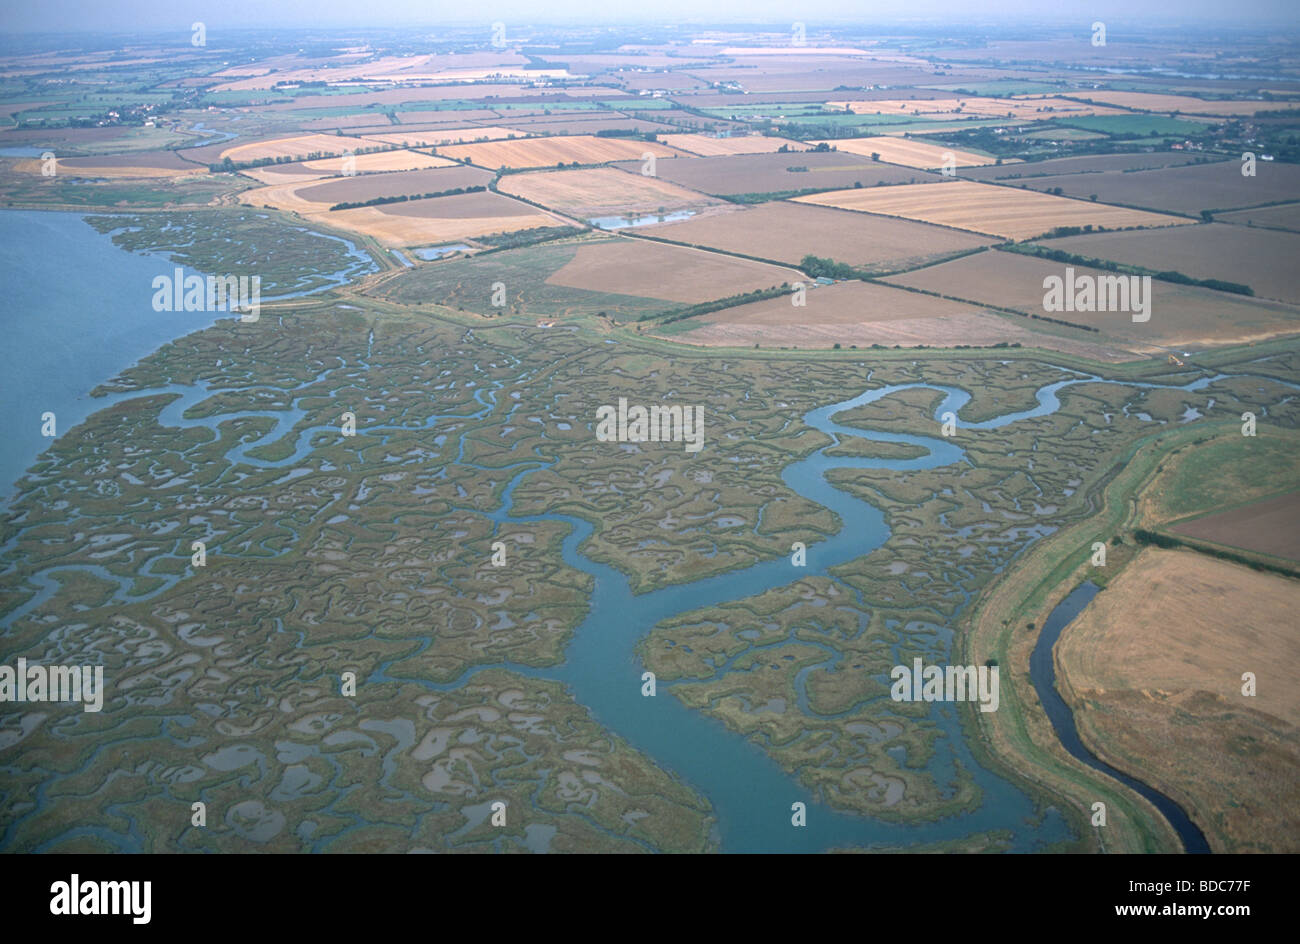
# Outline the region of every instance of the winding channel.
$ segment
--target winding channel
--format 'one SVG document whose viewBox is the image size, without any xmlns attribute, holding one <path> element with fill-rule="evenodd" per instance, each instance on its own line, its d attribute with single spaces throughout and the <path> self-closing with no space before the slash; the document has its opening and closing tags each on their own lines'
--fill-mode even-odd
<svg viewBox="0 0 1300 944">
<path fill-rule="evenodd" d="M 950 840 L 989 830 L 1009 830 L 1013 851 L 1029 852 L 1069 838 L 1072 832 L 1057 808 L 1041 809 L 1017 787 L 980 766 L 970 752 L 954 706 L 936 703 L 930 716 L 947 737 L 939 739 L 929 769 L 942 788 L 957 763 L 970 773 L 983 796 L 976 810 L 930 822 L 900 823 L 841 813 L 819 803 L 756 744 L 671 696 L 672 683 L 662 683 L 657 697 L 642 697 L 637 645 L 658 623 L 696 610 L 750 597 L 813 576 L 829 577 L 829 569 L 867 554 L 884 543 L 890 533 L 881 510 L 828 484 L 825 474 L 834 469 L 922 470 L 969 461 L 959 443 L 963 432 L 996 428 L 1059 410 L 1058 391 L 1075 384 L 1101 383 L 1192 392 L 1233 375 L 1207 373 L 1183 386 L 1109 380 L 1058 367 L 1065 378 L 1037 390 L 1035 407 L 976 423 L 961 423 L 955 440 L 863 429 L 837 424 L 835 415 L 911 389 L 937 390 L 945 395 L 934 414 L 958 413 L 972 397 L 960 388 L 926 383 L 885 386 L 806 412 L 802 422 L 838 440 L 848 437 L 921 446 L 927 454 L 913 459 L 830 457 L 824 448 L 786 467 L 781 476 L 793 492 L 832 511 L 842 523 L 836 534 L 807 548 L 807 566 L 795 569 L 786 556 L 734 571 L 635 595 L 625 574 L 585 556 L 581 548 L 593 531 L 591 522 L 564 514 L 512 515 L 515 488 L 530 474 L 553 463 L 541 456 L 518 463 L 496 510 L 485 514 L 495 523 L 494 535 L 529 522 L 563 522 L 571 528 L 561 545 L 564 562 L 594 578 L 588 614 L 574 632 L 562 664 L 544 669 L 506 664 L 520 675 L 561 681 L 598 722 L 702 793 L 713 806 L 721 849 L 727 852 L 809 852 L 856 846 L 909 845 Z M 232 418 L 274 416 L 275 427 L 256 441 L 233 446 L 226 459 L 263 468 L 293 467 L 310 453 L 312 436 L 338 427 L 315 427 L 299 431 L 294 454 L 275 463 L 253 459 L 247 452 L 289 433 L 306 414 L 296 403 L 287 411 L 238 411 L 200 418 L 186 418 L 185 412 L 217 390 L 202 386 L 174 386 L 118 394 L 104 399 L 104 405 L 144 396 L 179 393 L 160 413 L 159 423 L 171 427 L 216 426 Z M 3 627 L 45 600 L 57 587 L 52 574 L 63 569 L 102 570 L 73 565 L 45 569 L 27 578 L 42 591 L 0 622 Z M 448 684 L 389 675 L 386 663 L 372 672 L 368 682 L 404 681 L 433 690 L 455 689 L 489 666 L 476 666 Z M 486 417 L 497 409 L 496 390 L 480 386 L 473 395 L 482 408 L 476 413 L 432 416 L 422 427 Z M 115 598 L 132 603 L 158 594 L 178 578 L 145 595 L 129 595 L 127 578 L 108 577 L 120 585 Z M 445 449 L 445 462 L 463 461 L 464 429 Z M 807 803 L 807 826 L 791 826 L 791 804 Z M 386 430 L 410 432 L 412 427 L 380 426 L 363 430 L 383 438 Z M 506 421 L 521 404 L 516 402 L 506 412 Z"/>
</svg>

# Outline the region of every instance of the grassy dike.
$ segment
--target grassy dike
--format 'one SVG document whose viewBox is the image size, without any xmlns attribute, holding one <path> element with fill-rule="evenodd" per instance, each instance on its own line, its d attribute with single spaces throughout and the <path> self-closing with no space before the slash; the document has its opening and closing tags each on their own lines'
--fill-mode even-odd
<svg viewBox="0 0 1300 944">
<path fill-rule="evenodd" d="M 967 712 L 981 736 L 973 745 L 987 759 L 1016 776 L 1067 800 L 1072 817 L 1083 829 L 1083 848 L 1108 852 L 1180 852 L 1181 844 L 1166 820 L 1149 802 L 1119 782 L 1088 767 L 1069 755 L 1059 742 L 1029 677 L 1029 658 L 1039 634 L 1024 628 L 1032 621 L 1037 630 L 1055 605 L 1089 575 L 1092 542 L 1106 542 L 1137 523 L 1139 493 L 1149 484 L 1170 452 L 1199 438 L 1238 426 L 1234 419 L 1164 430 L 1138 441 L 1124 456 L 1120 470 L 1099 488 L 1099 512 L 1040 543 L 979 597 L 964 622 L 963 659 L 976 663 L 996 658 L 1009 685 L 1003 686 L 999 711 L 990 713 Z M 1103 830 L 1090 826 L 1090 807 L 1096 800 L 1106 803 L 1108 824 Z"/>
</svg>

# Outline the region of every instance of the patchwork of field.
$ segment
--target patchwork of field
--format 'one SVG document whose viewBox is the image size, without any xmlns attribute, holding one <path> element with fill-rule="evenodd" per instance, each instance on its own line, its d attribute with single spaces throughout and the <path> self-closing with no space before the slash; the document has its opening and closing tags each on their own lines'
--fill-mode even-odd
<svg viewBox="0 0 1300 944">
<path fill-rule="evenodd" d="M 1300 272 L 1294 263 L 1300 256 L 1300 234 L 1219 223 L 1212 223 L 1143 231 L 1087 234 L 1043 241 L 1044 246 L 1088 257 L 1137 266 L 1160 272 L 1175 271 L 1199 279 L 1216 279 L 1250 286 L 1256 296 L 1300 305 Z"/>
<path fill-rule="evenodd" d="M 688 188 L 713 195 L 788 193 L 809 190 L 827 190 L 845 187 L 942 181 L 946 178 L 919 170 L 911 170 L 846 153 L 805 151 L 797 154 L 779 153 L 711 157 L 683 157 L 655 163 L 656 176 Z M 618 168 L 640 173 L 642 162 L 617 163 Z"/>
<path fill-rule="evenodd" d="M 501 192 L 514 195 L 570 215 L 586 217 L 609 214 L 636 213 L 718 205 L 721 201 L 660 179 L 614 167 L 599 167 L 560 171 L 545 171 L 507 175 L 501 179 L 498 187 Z"/>
<path fill-rule="evenodd" d="M 1230 343 L 1246 343 L 1300 331 L 1300 308 L 1202 288 L 1151 280 L 1150 320 L 1134 324 L 1131 312 L 1048 312 L 1044 311 L 1045 280 L 1052 276 L 1063 278 L 1067 265 L 1015 253 L 990 250 L 908 273 L 885 277 L 887 282 L 984 305 L 1019 311 L 1031 316 L 1048 317 L 1099 329 L 1103 338 L 1120 339 L 1134 351 L 1150 351 L 1153 344 L 1176 345 L 1185 348 Z M 1105 277 L 1115 274 L 1082 266 L 1072 266 L 1076 276 Z"/>
<path fill-rule="evenodd" d="M 1255 502 L 1230 510 L 1216 513 L 1171 525 L 1168 530 L 1218 545 L 1240 548 L 1258 553 L 1300 562 L 1300 491 Z"/>
<path fill-rule="evenodd" d="M 320 134 L 309 134 L 271 139 L 231 146 L 220 152 L 220 160 L 228 159 L 236 163 L 244 163 L 258 160 L 286 158 L 301 159 L 313 154 L 338 155 L 349 149 L 356 150 L 361 144 L 357 138 Z"/>
<path fill-rule="evenodd" d="M 809 254 L 877 272 L 886 272 L 915 266 L 990 244 L 994 240 L 941 227 L 898 219 L 870 216 L 802 203 L 775 201 L 729 212 L 710 213 L 679 222 L 644 227 L 640 232 L 668 240 L 797 265 Z"/>
<path fill-rule="evenodd" d="M 1058 681 L 1074 705 L 1075 721 L 1085 741 L 1103 759 L 1142 778 L 1179 802 L 1206 834 L 1214 852 L 1300 852 L 1300 839 L 1289 825 L 1296 781 L 1300 778 L 1300 692 L 1291 680 L 1292 668 L 1300 663 L 1300 640 L 1293 631 L 1297 581 L 1191 552 L 1144 549 L 1065 630 L 1056 646 Z M 1254 673 L 1257 694 L 1244 696 L 1242 674 Z"/>
<path fill-rule="evenodd" d="M 1204 210 L 1236 209 L 1291 200 L 1300 189 L 1300 165 L 1257 161 L 1255 177 L 1243 176 L 1240 159 L 1220 162 L 1125 173 L 1109 172 L 1097 174 L 1025 178 L 1017 184 L 1039 191 L 1060 189 L 1065 195 L 1086 199 L 1094 196 L 1100 202 L 1194 215 Z"/>
<path fill-rule="evenodd" d="M 686 304 L 715 300 L 800 280 L 800 273 L 791 269 L 637 239 L 619 238 L 580 245 L 572 260 L 546 279 L 547 284 L 598 292 L 612 292 Z"/>
<path fill-rule="evenodd" d="M 491 173 L 481 169 L 450 163 L 446 166 L 430 169 L 334 178 L 321 182 L 295 185 L 295 195 L 298 199 L 327 206 L 348 202 L 361 202 L 378 198 L 400 196 L 414 196 L 476 186 L 486 186 L 493 178 Z"/>
<path fill-rule="evenodd" d="M 542 167 L 567 163 L 594 164 L 625 160 L 644 160 L 643 155 L 652 154 L 659 158 L 674 157 L 679 152 L 665 146 L 643 141 L 587 136 L 533 138 L 440 147 L 439 151 L 444 156 L 493 169 L 500 167 L 513 168 Z"/>
<path fill-rule="evenodd" d="M 812 143 L 834 146 L 837 150 L 870 158 L 878 154 L 881 161 L 922 169 L 936 169 L 944 166 L 969 167 L 995 163 L 996 158 L 922 141 L 884 136 L 873 137 L 838 139 Z"/>
<path fill-rule="evenodd" d="M 948 181 L 941 187 L 926 185 L 907 185 L 884 188 L 843 190 L 793 198 L 798 202 L 905 218 L 1016 240 L 1030 239 L 1062 226 L 1091 226 L 1112 229 L 1177 225 L 1191 222 L 1183 218 L 1023 191 L 1008 187 L 965 181 Z"/>
<path fill-rule="evenodd" d="M 436 168 L 447 168 L 460 166 L 454 161 L 413 150 L 393 150 L 352 155 L 350 166 L 357 175 L 384 173 Z M 241 170 L 241 174 L 268 185 L 343 175 L 346 157 L 338 156 L 298 162 L 288 162 Z"/>
<path fill-rule="evenodd" d="M 802 151 L 810 149 L 811 144 L 783 138 L 756 134 L 747 134 L 722 137 L 707 134 L 691 133 L 687 134 L 662 134 L 659 139 L 666 145 L 697 156 L 709 157 L 776 152 L 783 148 L 787 151 Z"/>
<path fill-rule="evenodd" d="M 1201 116 L 1251 116 L 1263 111 L 1293 111 L 1300 108 L 1300 103 L 1281 101 L 1206 100 L 1190 96 L 1130 91 L 1100 90 L 1084 90 L 1072 94 L 1072 97 L 1136 110 L 1167 113 L 1175 112 Z"/>
</svg>

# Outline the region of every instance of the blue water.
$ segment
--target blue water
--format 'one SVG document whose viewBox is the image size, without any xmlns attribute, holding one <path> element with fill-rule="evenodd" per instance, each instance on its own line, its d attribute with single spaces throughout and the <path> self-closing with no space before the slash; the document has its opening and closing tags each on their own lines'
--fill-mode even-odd
<svg viewBox="0 0 1300 944">
<path fill-rule="evenodd" d="M 670 223 L 687 219 L 695 215 L 695 211 L 683 210 L 664 214 L 658 214 L 639 217 L 609 216 L 595 217 L 591 218 L 587 221 L 601 229 L 614 230 L 654 225 L 661 223 Z"/>
<path fill-rule="evenodd" d="M 1176 802 L 1148 785 L 1117 770 L 1095 756 L 1083 743 L 1079 736 L 1072 712 L 1056 689 L 1053 649 L 1062 631 L 1086 606 L 1101 588 L 1088 580 L 1075 589 L 1055 607 L 1044 624 L 1030 658 L 1030 674 L 1035 688 L 1061 743 L 1070 754 L 1089 766 L 1120 781 L 1152 802 L 1177 832 L 1186 852 L 1200 854 L 1210 853 L 1206 837 Z"/>
<path fill-rule="evenodd" d="M 444 246 L 417 248 L 410 251 L 418 258 L 425 261 L 432 261 L 454 253 L 469 250 L 469 246 L 461 244 Z"/>
</svg>

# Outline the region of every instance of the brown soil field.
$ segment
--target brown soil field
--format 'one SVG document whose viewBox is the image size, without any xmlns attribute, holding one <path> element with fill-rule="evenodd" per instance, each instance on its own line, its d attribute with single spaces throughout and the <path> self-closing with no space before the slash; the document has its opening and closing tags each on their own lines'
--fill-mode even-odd
<svg viewBox="0 0 1300 944">
<path fill-rule="evenodd" d="M 727 137 L 718 137 L 706 134 L 691 133 L 687 134 L 664 134 L 659 137 L 663 143 L 694 155 L 708 157 L 777 152 L 783 145 L 790 151 L 805 151 L 812 145 L 777 137 L 754 134 L 746 134 Z"/>
<path fill-rule="evenodd" d="M 994 163 L 996 158 L 941 145 L 890 136 L 838 139 L 825 142 L 836 147 L 840 151 L 870 158 L 873 153 L 879 153 L 881 161 L 922 169 L 937 169 L 944 165 L 945 155 L 952 154 L 955 167 L 970 167 Z"/>
<path fill-rule="evenodd" d="M 72 157 L 59 159 L 57 163 L 57 173 L 73 177 L 128 178 L 171 177 L 208 173 L 207 167 L 183 160 L 175 151 L 149 151 L 90 157 Z M 15 162 L 14 171 L 20 173 L 40 173 L 42 162 L 38 159 L 26 159 Z"/>
<path fill-rule="evenodd" d="M 946 180 L 942 176 L 881 163 L 848 153 L 805 152 L 796 154 L 771 153 L 708 158 L 686 157 L 656 163 L 656 176 L 694 190 L 717 195 L 749 193 L 777 193 L 813 189 L 852 187 L 857 183 L 870 187 L 880 184 L 935 182 Z M 640 172 L 641 162 L 624 162 L 615 166 L 636 173 Z M 790 167 L 804 167 L 803 171 L 790 171 Z"/>
<path fill-rule="evenodd" d="M 453 159 L 470 161 L 477 165 L 494 169 L 501 166 L 515 168 L 540 167 L 577 161 L 586 164 L 625 160 L 641 160 L 641 154 L 650 153 L 662 158 L 673 157 L 679 153 L 666 147 L 648 142 L 590 136 L 575 136 L 525 139 L 440 147 L 440 153 Z"/>
<path fill-rule="evenodd" d="M 1068 157 L 1045 160 L 1007 163 L 970 169 L 962 172 L 963 177 L 978 180 L 1017 180 L 1024 178 L 1073 174 L 1088 174 L 1109 171 L 1120 172 L 1192 164 L 1205 158 L 1192 152 L 1165 152 Z"/>
<path fill-rule="evenodd" d="M 598 87 L 573 87 L 560 92 L 555 90 L 529 90 L 515 84 L 489 84 L 428 86 L 375 90 L 354 93 L 298 96 L 292 101 L 261 107 L 265 111 L 302 111 L 316 108 L 363 107 L 374 104 L 389 105 L 428 101 L 493 99 L 503 101 L 522 101 L 555 102 L 580 100 L 598 96 L 604 99 L 619 98 L 617 91 Z"/>
<path fill-rule="evenodd" d="M 797 271 L 697 250 L 670 246 L 643 240 L 620 238 L 583 245 L 570 261 L 546 279 L 548 284 L 593 291 L 637 296 L 685 304 L 704 302 L 800 280 Z"/>
<path fill-rule="evenodd" d="M 1293 263 L 1300 258 L 1300 234 L 1220 223 L 1211 223 L 1144 231 L 1092 234 L 1042 241 L 1045 246 L 1085 256 L 1135 265 L 1158 271 L 1177 271 L 1195 278 L 1213 278 L 1249 285 L 1259 297 L 1300 304 L 1300 271 Z"/>
<path fill-rule="evenodd" d="M 1300 233 L 1300 202 L 1237 211 L 1215 215 L 1217 220 L 1243 225 L 1276 228 Z"/>
<path fill-rule="evenodd" d="M 1094 193 L 1101 202 L 1196 215 L 1202 210 L 1233 209 L 1293 200 L 1300 191 L 1300 165 L 1257 161 L 1255 177 L 1242 177 L 1240 159 L 1221 162 L 1123 173 L 1111 172 L 1097 174 L 1026 178 L 1016 183 L 1041 192 L 1060 186 L 1064 194 L 1086 199 Z"/>
<path fill-rule="evenodd" d="M 421 246 L 537 227 L 566 225 L 564 220 L 498 194 L 485 192 L 332 212 L 323 218 L 331 224 L 372 236 L 387 246 Z"/>
<path fill-rule="evenodd" d="M 303 158 L 313 153 L 318 152 L 329 155 L 340 154 L 346 150 L 366 146 L 360 140 L 351 137 L 320 134 L 308 134 L 267 140 L 236 145 L 223 150 L 220 155 L 221 160 L 228 158 L 234 162 L 240 163 L 263 159 L 284 157 Z"/>
<path fill-rule="evenodd" d="M 468 143 L 480 140 L 495 140 L 526 136 L 523 132 L 514 129 L 495 126 L 483 126 L 479 127 L 463 127 L 435 130 L 373 133 L 365 133 L 364 138 L 368 141 L 402 145 L 407 147 L 430 146 L 458 143 Z"/>
<path fill-rule="evenodd" d="M 1292 683 L 1300 664 L 1300 639 L 1294 631 L 1294 614 L 1300 601 L 1300 582 L 1187 551 L 1145 548 L 1063 632 L 1055 650 L 1058 678 L 1085 743 L 1107 761 L 1177 800 L 1205 833 L 1214 852 L 1300 852 L 1300 834 L 1294 822 L 1295 786 L 1300 777 L 1300 689 Z M 1242 695 L 1242 673 L 1256 674 L 1257 695 Z"/>
<path fill-rule="evenodd" d="M 453 164 L 449 166 L 431 169 L 335 178 L 319 183 L 298 187 L 297 196 L 307 201 L 329 205 L 344 202 L 359 202 L 382 197 L 405 195 L 409 196 L 475 186 L 485 186 L 493 177 L 490 171 Z"/>
<path fill-rule="evenodd" d="M 1184 349 L 1259 340 L 1300 331 L 1300 310 L 1293 306 L 1189 286 L 1153 281 L 1149 322 L 1133 323 L 1129 312 L 1043 312 L 1044 279 L 1049 276 L 1063 277 L 1066 265 L 1010 252 L 991 250 L 908 273 L 886 277 L 886 282 L 930 291 L 976 303 L 1010 309 L 1096 327 L 1101 331 L 1100 340 L 1121 341 L 1132 350 L 1163 354 L 1150 346 L 1154 344 L 1178 346 Z M 1076 276 L 1109 274 L 1080 266 L 1074 266 Z"/>
<path fill-rule="evenodd" d="M 1217 544 L 1229 546 L 1300 562 L 1300 493 L 1295 492 L 1251 503 L 1244 506 L 1179 523 L 1169 528 L 1173 532 Z"/>
<path fill-rule="evenodd" d="M 938 187 L 929 184 L 843 190 L 794 198 L 801 202 L 924 221 L 1015 240 L 1022 240 L 1041 235 L 1059 226 L 1102 226 L 1109 228 L 1187 224 L 1189 219 L 1075 200 L 1006 187 L 967 181 L 950 181 Z"/>
<path fill-rule="evenodd" d="M 853 213 L 801 203 L 775 201 L 729 212 L 707 214 L 684 221 L 648 226 L 641 231 L 647 235 L 798 265 L 805 255 L 811 254 L 879 272 L 892 271 L 916 266 L 939 258 L 992 243 L 992 239 L 911 221 Z"/>
<path fill-rule="evenodd" d="M 1189 96 L 1127 91 L 1097 90 L 1084 90 L 1072 94 L 1076 98 L 1143 111 L 1166 113 L 1177 111 L 1185 114 L 1203 116 L 1251 116 L 1261 111 L 1294 110 L 1300 108 L 1300 104 L 1275 101 L 1209 101 Z"/>
<path fill-rule="evenodd" d="M 661 207 L 669 211 L 683 208 L 718 205 L 721 201 L 667 182 L 661 179 L 628 172 L 614 167 L 602 167 L 563 171 L 552 171 L 506 175 L 499 184 L 501 192 L 515 195 L 566 214 L 585 217 L 591 216 L 654 212 Z"/>
</svg>

